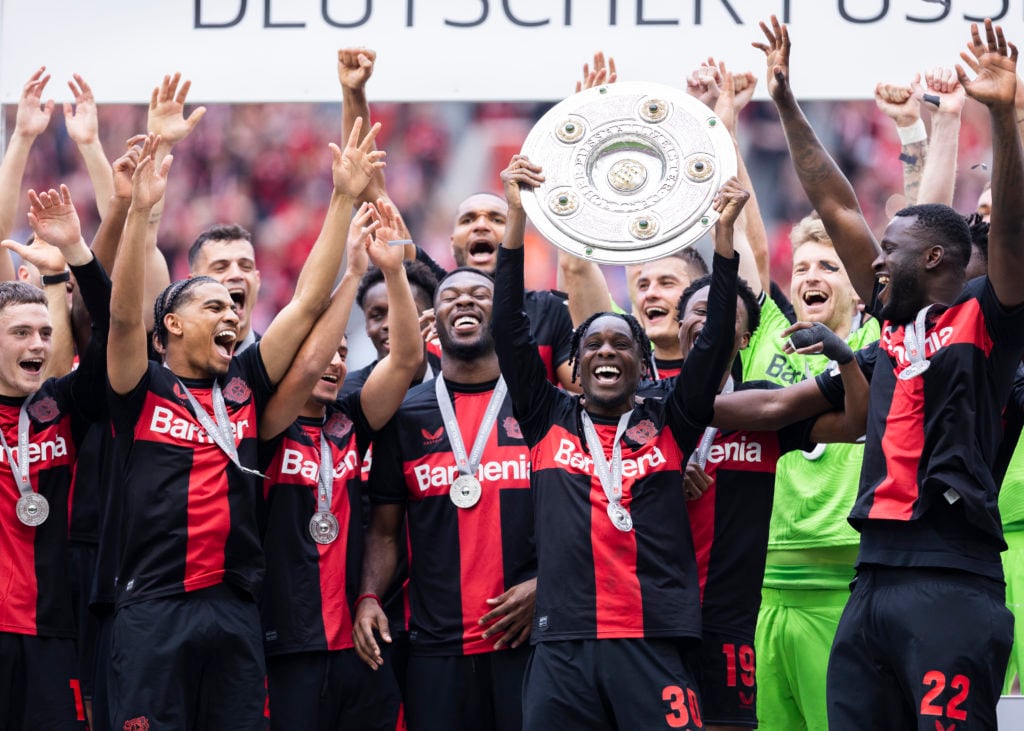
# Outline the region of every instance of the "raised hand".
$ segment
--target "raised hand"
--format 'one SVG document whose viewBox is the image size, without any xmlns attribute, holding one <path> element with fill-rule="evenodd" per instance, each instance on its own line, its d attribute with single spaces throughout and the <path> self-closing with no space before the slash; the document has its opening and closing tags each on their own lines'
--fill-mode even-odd
<svg viewBox="0 0 1024 731">
<path fill-rule="evenodd" d="M 34 190 L 28 190 L 29 207 L 28 219 L 36 236 L 62 250 L 83 241 L 80 222 L 67 185 L 61 184 L 59 192 L 53 189 L 38 193 Z"/>
<path fill-rule="evenodd" d="M 921 79 L 920 74 L 916 74 L 910 85 L 902 85 L 880 81 L 876 86 L 874 95 L 877 108 L 896 123 L 897 127 L 909 127 L 920 119 L 920 100 L 922 96 Z"/>
<path fill-rule="evenodd" d="M 404 251 L 404 242 L 408 239 L 402 232 L 408 233 L 397 209 L 391 202 L 383 198 L 378 198 L 376 206 L 378 218 L 374 226 L 376 230 L 366 250 L 372 263 L 387 274 L 395 273 L 403 267 Z"/>
<path fill-rule="evenodd" d="M 521 187 L 534 188 L 543 183 L 545 179 L 540 166 L 532 164 L 526 156 L 518 154 L 513 156 L 507 168 L 501 172 L 500 176 L 503 184 L 506 198 L 509 208 L 522 208 L 521 193 Z"/>
<path fill-rule="evenodd" d="M 15 133 L 27 137 L 36 137 L 44 131 L 49 123 L 54 106 L 54 102 L 51 98 L 42 104 L 41 97 L 44 90 L 51 77 L 48 73 L 44 76 L 45 66 L 38 69 L 30 78 L 24 87 L 18 105 L 15 126 Z"/>
<path fill-rule="evenodd" d="M 338 52 L 338 77 L 342 87 L 353 89 L 363 89 L 372 75 L 376 58 L 376 52 L 367 48 L 358 47 L 341 49 Z"/>
<path fill-rule="evenodd" d="M 721 76 L 718 64 L 711 56 L 687 77 L 686 86 L 687 93 L 694 97 L 710 108 L 714 108 L 720 93 Z"/>
<path fill-rule="evenodd" d="M 167 155 L 158 166 L 155 161 L 156 150 L 162 141 L 159 135 L 151 134 L 146 137 L 139 154 L 139 160 L 133 175 L 132 207 L 138 210 L 146 210 L 152 208 L 163 196 L 166 189 L 167 175 L 173 161 L 173 155 Z"/>
<path fill-rule="evenodd" d="M 734 103 L 737 115 L 750 102 L 756 89 L 757 83 L 757 76 L 752 72 L 749 71 L 740 73 L 734 73 L 735 101 Z"/>
<path fill-rule="evenodd" d="M 73 80 L 67 83 L 74 97 L 74 108 L 70 102 L 63 103 L 63 109 L 65 124 L 69 136 L 77 145 L 87 145 L 96 142 L 98 138 L 98 113 L 92 89 L 79 74 L 73 74 Z"/>
<path fill-rule="evenodd" d="M 780 23 L 776 15 L 771 15 L 771 29 L 763 21 L 759 23 L 761 29 L 768 43 L 755 42 L 751 44 L 765 53 L 766 58 L 768 89 L 770 96 L 775 100 L 779 100 L 789 93 L 790 81 L 789 73 L 790 51 L 791 46 L 787 26 Z"/>
<path fill-rule="evenodd" d="M 136 135 L 128 140 L 126 152 L 116 159 L 112 165 L 114 195 L 118 198 L 130 200 L 132 196 L 133 184 L 133 176 L 141 156 L 141 149 L 139 145 L 146 140 L 146 135 Z"/>
<path fill-rule="evenodd" d="M 376 170 L 385 168 L 385 161 L 386 152 L 374 149 L 374 141 L 381 128 L 380 123 L 375 123 L 360 143 L 359 136 L 362 130 L 363 120 L 361 117 L 356 119 L 344 151 L 332 142 L 329 146 L 333 155 L 332 173 L 335 190 L 340 194 L 356 199 L 367 186 Z"/>
<path fill-rule="evenodd" d="M 614 83 L 617 79 L 617 75 L 614 58 L 609 57 L 606 64 L 603 52 L 599 51 L 594 54 L 592 70 L 586 62 L 583 67 L 583 79 L 576 82 L 575 89 L 577 93 L 581 91 L 605 84 Z"/>
<path fill-rule="evenodd" d="M 742 187 L 736 177 L 730 177 L 722 186 L 714 198 L 712 206 L 714 210 L 720 214 L 718 222 L 719 226 L 733 226 L 740 212 L 750 196 L 749 192 Z"/>
<path fill-rule="evenodd" d="M 1014 103 L 1017 90 L 1016 64 L 1019 52 L 1015 45 L 1006 41 L 1001 26 L 994 26 L 990 19 L 985 19 L 985 41 L 982 41 L 977 24 L 971 24 L 971 40 L 967 47 L 971 53 L 961 52 L 961 58 L 974 68 L 976 66 L 977 76 L 971 81 L 962 66 L 956 65 L 957 76 L 967 95 L 990 107 Z M 969 60 L 972 55 L 974 59 L 973 65 Z"/>
<path fill-rule="evenodd" d="M 188 117 L 184 117 L 184 108 L 191 83 L 188 79 L 179 87 L 182 75 L 178 71 L 172 76 L 165 76 L 160 86 L 153 89 L 148 111 L 147 124 L 147 131 L 160 137 L 164 145 L 173 146 L 189 135 L 206 113 L 206 107 L 196 107 Z"/>
<path fill-rule="evenodd" d="M 61 274 L 66 268 L 65 259 L 61 250 L 40 238 L 36 237 L 31 245 L 24 245 L 12 240 L 5 240 L 1 243 L 4 248 L 17 254 L 22 259 L 34 265 L 43 276 Z"/>
<path fill-rule="evenodd" d="M 929 95 L 938 98 L 937 111 L 941 113 L 960 115 L 966 100 L 966 93 L 963 86 L 958 82 L 955 70 L 947 68 L 937 67 L 925 73 L 925 86 Z M 926 101 L 932 102 L 935 100 L 926 98 Z"/>
<path fill-rule="evenodd" d="M 728 71 L 724 62 L 719 64 L 718 73 L 719 81 L 717 85 L 718 91 L 718 96 L 713 108 L 715 112 L 723 121 L 730 133 L 735 134 L 738 117 L 738 109 L 736 108 L 735 77 Z"/>
<path fill-rule="evenodd" d="M 359 277 L 365 274 L 369 266 L 367 251 L 373 231 L 379 224 L 379 217 L 372 204 L 364 201 L 350 221 L 346 244 L 347 260 L 346 265 L 347 271 Z"/>
</svg>

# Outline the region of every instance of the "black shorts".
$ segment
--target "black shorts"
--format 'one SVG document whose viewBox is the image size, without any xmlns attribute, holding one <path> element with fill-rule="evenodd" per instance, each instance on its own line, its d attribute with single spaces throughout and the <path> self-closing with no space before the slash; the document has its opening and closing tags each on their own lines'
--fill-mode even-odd
<svg viewBox="0 0 1024 731">
<path fill-rule="evenodd" d="M 704 721 L 708 725 L 757 727 L 756 702 L 756 658 L 753 636 L 705 628 L 696 668 Z"/>
<path fill-rule="evenodd" d="M 604 639 L 548 642 L 537 643 L 527 669 L 523 695 L 523 731 L 599 731 L 621 729 L 636 731 L 675 729 L 697 730 L 703 727 L 698 689 L 685 659 L 690 649 L 671 639 Z"/>
<path fill-rule="evenodd" d="M 109 701 L 109 684 L 110 674 L 111 640 L 113 621 L 113 613 L 104 611 L 96 614 L 94 606 L 94 614 L 97 623 L 96 644 L 93 671 L 94 682 L 92 692 L 92 731 L 106 731 L 113 728 L 110 712 Z"/>
<path fill-rule="evenodd" d="M 118 609 L 114 617 L 111 640 L 111 674 L 109 680 L 109 701 L 113 729 L 129 731 L 148 728 L 203 729 L 250 731 L 266 727 L 266 679 L 261 628 L 257 604 L 222 585 L 188 594 L 144 601 Z"/>
<path fill-rule="evenodd" d="M 271 729 L 286 731 L 301 729 L 311 731 L 330 731 L 348 729 L 355 731 L 395 731 L 399 712 L 399 698 L 397 684 L 388 669 L 373 670 L 358 658 L 354 649 L 281 654 L 267 658 L 268 685 Z"/>
<path fill-rule="evenodd" d="M 73 608 L 78 622 L 78 640 L 77 645 L 83 697 L 91 700 L 93 693 L 93 675 L 96 659 L 96 645 L 99 628 L 98 619 L 89 609 L 89 598 L 96 570 L 97 545 L 83 542 L 70 542 L 69 547 L 69 558 Z"/>
<path fill-rule="evenodd" d="M 77 659 L 74 641 L 68 638 L 55 638 L 0 632 L 0 729 L 54 729 L 60 731 L 82 731 L 86 730 L 84 704 L 77 672 Z"/>
<path fill-rule="evenodd" d="M 525 646 L 519 648 L 465 656 L 438 657 L 409 655 L 404 710 L 408 731 L 519 731 L 522 727 L 522 694 L 524 673 L 531 649 Z"/>
<path fill-rule="evenodd" d="M 938 569 L 871 568 L 860 570 L 834 639 L 827 675 L 828 718 L 830 731 L 876 728 L 971 731 L 997 728 L 996 706 L 1003 682 L 1012 641 L 1013 617 L 1005 607 L 1004 586 L 995 580 L 964 572 Z"/>
</svg>

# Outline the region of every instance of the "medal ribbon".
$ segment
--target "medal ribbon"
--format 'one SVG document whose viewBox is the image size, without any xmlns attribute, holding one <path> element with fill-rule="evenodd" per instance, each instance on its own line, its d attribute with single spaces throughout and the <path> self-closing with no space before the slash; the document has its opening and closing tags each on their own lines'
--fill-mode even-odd
<svg viewBox="0 0 1024 731">
<path fill-rule="evenodd" d="M 620 504 L 622 496 L 622 467 L 621 440 L 633 411 L 632 409 L 621 415 L 616 430 L 612 451 L 610 466 L 595 427 L 588 413 L 584 409 L 581 414 L 581 419 L 587 444 L 594 464 L 594 473 L 598 478 L 610 504 Z"/>
<path fill-rule="evenodd" d="M 697 449 L 690 457 L 689 462 L 694 463 L 703 470 L 706 465 L 710 449 L 718 432 L 717 427 L 707 426 Z M 724 394 L 731 394 L 734 390 L 734 381 L 730 375 L 721 393 Z"/>
<path fill-rule="evenodd" d="M 28 454 L 29 440 L 29 420 L 27 409 L 31 396 L 23 402 L 19 412 L 18 431 L 18 441 L 17 446 L 18 456 L 16 461 L 13 452 L 0 429 L 0 443 L 5 451 L 11 470 L 22 496 L 34 493 L 30 478 L 30 462 Z"/>
<path fill-rule="evenodd" d="M 908 359 L 914 364 L 926 360 L 926 317 L 932 305 L 930 304 L 922 308 L 916 316 L 915 322 L 909 323 L 905 326 L 904 342 Z"/>
<path fill-rule="evenodd" d="M 178 380 L 192 407 L 194 415 L 209 437 L 228 457 L 237 468 L 244 473 L 266 479 L 266 476 L 257 470 L 246 467 L 240 463 L 232 429 L 223 395 L 219 383 L 215 379 L 212 388 L 212 397 L 216 424 L 187 387 L 178 378 Z"/>
<path fill-rule="evenodd" d="M 443 376 L 439 375 L 435 379 L 435 391 L 439 407 L 459 473 L 468 476 L 475 476 L 478 471 L 483 451 L 496 421 L 498 413 L 507 393 L 507 387 L 503 378 L 499 376 L 468 458 L 452 402 Z"/>
<path fill-rule="evenodd" d="M 318 487 L 317 512 L 330 512 L 333 494 L 333 453 L 329 442 L 321 426 L 320 437 L 320 463 L 318 473 Z"/>
</svg>

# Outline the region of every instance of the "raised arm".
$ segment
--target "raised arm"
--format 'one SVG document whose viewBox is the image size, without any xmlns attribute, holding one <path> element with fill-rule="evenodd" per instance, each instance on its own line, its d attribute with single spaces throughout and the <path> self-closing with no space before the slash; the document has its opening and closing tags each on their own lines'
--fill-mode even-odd
<svg viewBox="0 0 1024 731">
<path fill-rule="evenodd" d="M 147 113 L 147 133 L 159 136 L 160 143 L 155 155 L 155 163 L 158 167 L 176 145 L 192 134 L 206 113 L 206 107 L 198 106 L 186 117 L 184 111 L 191 84 L 190 80 L 181 81 L 180 72 L 173 75 L 165 75 L 160 85 L 153 89 Z M 170 282 L 170 276 L 166 259 L 158 247 L 158 233 L 166 201 L 165 195 L 151 208 L 147 224 L 145 242 L 145 286 L 144 303 L 151 304 Z M 144 306 L 144 319 L 148 331 L 152 328 L 152 306 Z"/>
<path fill-rule="evenodd" d="M 101 220 L 105 219 L 113 192 L 112 167 L 105 154 L 99 135 L 98 112 L 93 93 L 91 88 L 81 75 L 75 73 L 72 80 L 67 83 L 74 97 L 74 106 L 67 101 L 63 105 L 65 124 L 68 135 L 75 143 L 80 153 L 93 186 L 96 206 Z"/>
<path fill-rule="evenodd" d="M 371 261 L 383 272 L 388 303 L 388 336 L 390 351 L 371 372 L 363 386 L 360 398 L 362 410 L 371 428 L 377 431 L 395 414 L 424 358 L 424 350 L 419 323 L 419 315 L 403 262 L 403 253 L 400 246 L 389 245 L 386 235 L 375 235 L 367 248 Z M 378 210 L 383 222 L 382 231 L 393 230 L 397 223 L 397 210 L 386 199 L 379 199 Z"/>
<path fill-rule="evenodd" d="M 880 82 L 876 85 L 874 95 L 877 108 L 894 122 L 901 145 L 900 160 L 903 166 L 904 194 L 908 205 L 914 205 L 918 200 L 922 174 L 928 152 L 928 144 L 927 131 L 920 114 L 920 100 L 922 93 L 919 73 L 910 84 L 904 85 L 885 82 Z"/>
<path fill-rule="evenodd" d="M 45 67 L 41 67 L 30 78 L 23 88 L 17 109 L 15 128 L 0 165 L 0 239 L 8 239 L 13 231 L 18 202 L 21 198 L 21 187 L 31 147 L 36 139 L 48 126 L 54 104 L 52 99 L 41 105 L 41 96 L 50 78 L 50 74 L 45 74 Z M 0 281 L 9 281 L 15 278 L 13 262 L 6 252 L 0 258 Z"/>
<path fill-rule="evenodd" d="M 319 379 L 338 351 L 344 336 L 358 284 L 367 269 L 366 238 L 378 224 L 374 219 L 374 210 L 365 203 L 358 215 L 351 223 L 347 245 L 347 265 L 340 283 L 332 295 L 328 308 L 318 319 L 261 415 L 259 422 L 260 440 L 269 441 L 285 430 L 297 417 Z"/>
<path fill-rule="evenodd" d="M 371 121 L 369 104 L 365 92 L 365 87 L 373 72 L 377 53 L 371 49 L 359 47 L 339 49 L 338 54 L 338 76 L 342 89 L 342 139 L 348 139 L 358 118 L 366 125 Z M 360 202 L 374 202 L 380 198 L 388 198 L 383 168 L 378 168 L 374 173 L 370 181 L 359 198 Z"/>
<path fill-rule="evenodd" d="M 292 299 L 270 324 L 259 345 L 261 357 L 271 383 L 276 384 L 281 380 L 316 320 L 327 307 L 330 293 L 342 260 L 352 207 L 376 169 L 383 166 L 384 151 L 374 151 L 374 140 L 381 125 L 376 125 L 360 140 L 362 121 L 358 119 L 343 151 L 332 142 L 334 188 L 322 229 L 300 272 Z"/>
<path fill-rule="evenodd" d="M 924 99 L 935 107 L 932 117 L 932 132 L 927 162 L 922 173 L 919 203 L 935 203 L 952 206 L 955 188 L 958 146 L 962 112 L 966 97 L 965 91 L 958 81 L 952 69 L 937 68 L 925 73 L 926 91 Z"/>
<path fill-rule="evenodd" d="M 767 42 L 752 44 L 766 54 L 768 74 L 768 91 L 778 110 L 798 178 L 813 206 L 819 214 L 859 296 L 866 302 L 870 302 L 874 291 L 875 279 L 872 263 L 881 251 L 863 215 L 852 187 L 835 162 L 824 148 L 805 117 L 792 92 L 789 73 L 790 41 L 787 28 L 772 15 L 772 27 L 759 23 Z"/>
<path fill-rule="evenodd" d="M 146 372 L 148 365 L 148 353 L 146 327 L 143 317 L 146 227 L 152 209 L 164 195 L 168 173 L 174 157 L 167 155 L 157 168 L 155 154 L 160 141 L 157 135 L 149 135 L 141 148 L 139 161 L 133 176 L 132 202 L 128 213 L 123 240 L 113 268 L 107 365 L 109 383 L 115 393 L 123 395 L 133 390 Z"/>
<path fill-rule="evenodd" d="M 961 66 L 957 65 L 958 78 L 969 96 L 986 105 L 990 112 L 993 146 L 992 203 L 988 252 L 988 276 L 1000 304 L 1009 308 L 1024 303 L 1024 223 L 1024 164 L 1020 137 L 1017 130 L 1014 102 L 1017 83 L 1016 67 L 1018 56 L 1018 47 L 1006 41 L 1001 28 L 985 20 L 985 41 L 981 39 L 977 25 L 971 26 L 971 43 L 978 66 L 977 76 L 971 81 Z"/>
</svg>

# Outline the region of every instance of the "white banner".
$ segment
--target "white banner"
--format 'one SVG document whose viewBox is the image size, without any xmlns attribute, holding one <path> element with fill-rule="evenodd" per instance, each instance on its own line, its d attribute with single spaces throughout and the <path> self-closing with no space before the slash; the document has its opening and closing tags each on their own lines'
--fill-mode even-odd
<svg viewBox="0 0 1024 731">
<path fill-rule="evenodd" d="M 967 40 L 970 21 L 989 15 L 1003 24 L 1008 38 L 1024 47 L 1024 0 L 175 0 L 0 0 L 0 102 L 15 103 L 25 80 L 42 64 L 55 76 L 46 93 L 59 101 L 71 98 L 64 82 L 75 72 L 83 74 L 101 102 L 142 103 L 165 73 L 179 71 L 194 82 L 190 102 L 337 101 L 336 48 L 361 45 L 373 48 L 380 54 L 368 95 L 375 101 L 484 100 L 558 100 L 571 92 L 582 65 L 597 49 L 616 57 L 620 78 L 682 85 L 688 72 L 710 54 L 725 60 L 732 68 L 764 75 L 763 55 L 749 44 L 763 38 L 757 24 L 774 13 L 789 23 L 793 42 L 793 84 L 802 99 L 870 98 L 878 80 L 908 82 L 916 71 L 955 64 Z"/>
</svg>

